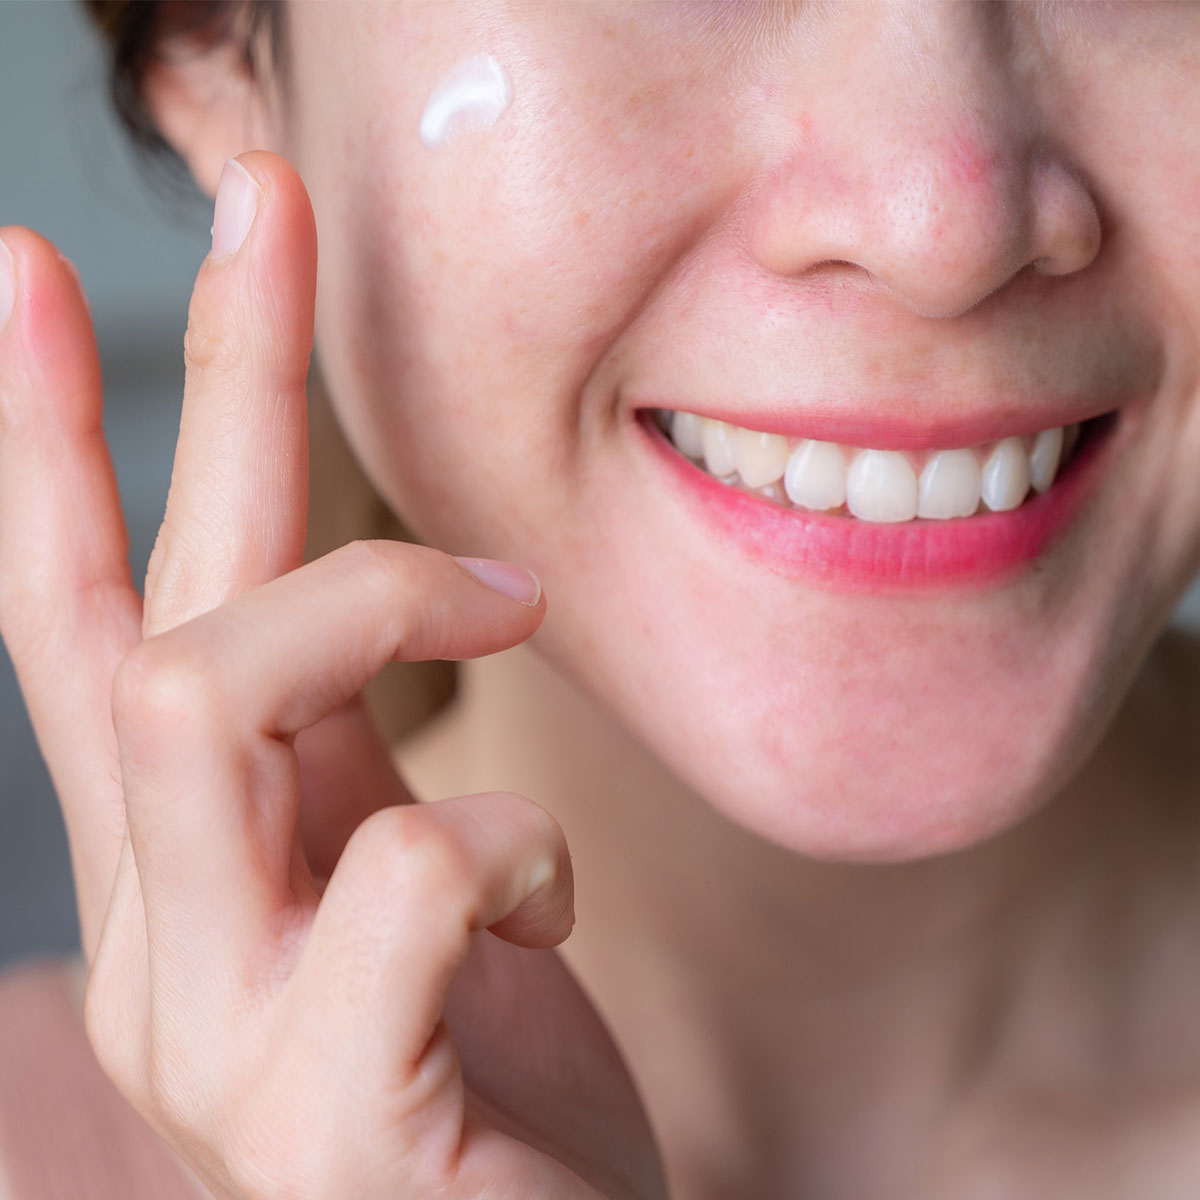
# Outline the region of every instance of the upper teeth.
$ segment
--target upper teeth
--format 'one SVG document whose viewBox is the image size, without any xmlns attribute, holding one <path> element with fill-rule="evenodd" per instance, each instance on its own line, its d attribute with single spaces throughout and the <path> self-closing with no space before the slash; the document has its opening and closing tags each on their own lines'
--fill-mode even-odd
<svg viewBox="0 0 1200 1200">
<path fill-rule="evenodd" d="M 1046 429 L 1031 437 L 1010 437 L 975 447 L 915 452 L 858 448 L 812 439 L 789 439 L 781 435 L 752 430 L 684 411 L 658 410 L 658 420 L 682 454 L 701 462 L 709 473 L 782 502 L 814 511 L 846 510 L 856 518 L 873 522 L 904 522 L 915 518 L 942 519 L 970 516 L 979 511 L 1006 511 L 1020 506 L 1030 490 L 1046 492 L 1078 437 L 1079 425 Z"/>
</svg>

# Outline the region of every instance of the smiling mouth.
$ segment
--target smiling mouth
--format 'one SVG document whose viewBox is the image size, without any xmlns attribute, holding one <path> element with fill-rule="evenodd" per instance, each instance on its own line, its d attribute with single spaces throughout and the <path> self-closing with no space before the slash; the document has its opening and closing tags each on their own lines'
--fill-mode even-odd
<svg viewBox="0 0 1200 1200">
<path fill-rule="evenodd" d="M 782 507 L 876 524 L 940 522 L 1012 511 L 1048 491 L 1103 417 L 1022 436 L 1011 436 L 970 446 L 920 450 L 874 449 L 754 430 L 682 410 L 654 409 L 652 418 L 678 452 L 720 483 L 763 498 Z"/>
</svg>

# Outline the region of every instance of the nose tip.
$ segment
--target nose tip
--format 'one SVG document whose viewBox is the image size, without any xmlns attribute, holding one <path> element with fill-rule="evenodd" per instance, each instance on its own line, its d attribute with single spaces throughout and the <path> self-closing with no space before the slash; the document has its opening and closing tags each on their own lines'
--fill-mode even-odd
<svg viewBox="0 0 1200 1200">
<path fill-rule="evenodd" d="M 852 264 L 865 270 L 876 285 L 920 316 L 949 317 L 968 312 L 1027 267 L 1045 275 L 1065 275 L 1084 269 L 1097 255 L 1102 237 L 1099 217 L 1086 185 L 1052 154 L 991 146 L 983 139 L 962 132 L 880 156 L 868 144 L 816 162 L 806 153 L 765 187 L 751 231 L 752 250 L 762 266 L 775 273 L 800 276 L 834 263 Z"/>
</svg>

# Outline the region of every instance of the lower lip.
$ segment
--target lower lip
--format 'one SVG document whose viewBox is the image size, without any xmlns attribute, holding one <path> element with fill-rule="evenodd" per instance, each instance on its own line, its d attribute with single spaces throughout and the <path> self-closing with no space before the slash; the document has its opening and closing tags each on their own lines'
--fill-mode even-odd
<svg viewBox="0 0 1200 1200">
<path fill-rule="evenodd" d="M 787 508 L 719 482 L 681 455 L 652 420 L 648 410 L 640 410 L 638 422 L 650 446 L 690 508 L 741 551 L 779 574 L 827 586 L 873 591 L 940 587 L 952 584 L 995 583 L 1010 578 L 1034 564 L 1069 525 L 1098 484 L 1117 423 L 1115 415 L 1099 419 L 1050 489 L 1011 511 L 943 521 L 918 520 L 889 525 Z"/>
</svg>

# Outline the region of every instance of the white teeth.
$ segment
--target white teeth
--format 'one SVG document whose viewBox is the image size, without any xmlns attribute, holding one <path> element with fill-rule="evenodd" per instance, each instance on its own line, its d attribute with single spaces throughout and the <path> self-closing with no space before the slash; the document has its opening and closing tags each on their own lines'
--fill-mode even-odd
<svg viewBox="0 0 1200 1200">
<path fill-rule="evenodd" d="M 727 485 L 738 486 L 774 502 L 819 512 L 842 510 L 863 521 L 892 523 L 918 518 L 934 520 L 962 519 L 983 511 L 1005 512 L 1021 506 L 1032 488 L 1039 494 L 1049 490 L 1080 436 L 1080 424 L 1043 430 L 1034 436 L 1005 438 L 989 446 L 908 452 L 855 448 L 813 439 L 790 440 L 782 435 L 753 430 L 685 411 L 657 410 L 653 417 L 682 455 L 701 462 L 707 471 Z"/>
<path fill-rule="evenodd" d="M 917 512 L 918 488 L 916 475 L 904 454 L 898 451 L 862 450 L 854 458 L 847 473 L 846 504 L 851 514 L 863 520 L 882 523 L 911 521 Z"/>
<path fill-rule="evenodd" d="M 787 494 L 792 503 L 816 511 L 822 511 L 842 507 L 846 498 L 846 464 L 841 449 L 834 443 L 805 439 L 799 443 L 788 459 L 784 483 Z"/>
<path fill-rule="evenodd" d="M 718 477 L 723 477 L 733 474 L 736 468 L 736 460 L 733 435 L 735 428 L 722 421 L 710 420 L 705 425 L 703 431 L 703 454 L 708 472 Z"/>
<path fill-rule="evenodd" d="M 776 434 L 759 432 L 739 427 L 734 438 L 735 457 L 737 469 L 746 487 L 757 488 L 776 482 L 783 476 L 788 458 L 788 446 L 786 438 Z"/>
<path fill-rule="evenodd" d="M 1004 438 L 996 444 L 982 469 L 982 500 L 991 511 L 1008 511 L 1017 507 L 1024 501 L 1030 487 L 1030 467 L 1029 458 L 1021 438 Z"/>
<path fill-rule="evenodd" d="M 970 450 L 958 449 L 935 452 L 927 461 L 920 475 L 917 515 L 923 518 L 946 519 L 970 516 L 977 512 L 981 496 L 981 471 L 975 455 Z"/>
<path fill-rule="evenodd" d="M 685 455 L 695 458 L 703 457 L 703 432 L 706 420 L 696 414 L 684 411 L 676 411 L 670 429 L 670 435 L 675 446 Z"/>
<path fill-rule="evenodd" d="M 1037 492 L 1043 493 L 1049 488 L 1055 477 L 1061 457 L 1064 443 L 1064 431 L 1061 427 L 1040 431 L 1036 436 L 1029 458 L 1031 484 Z"/>
</svg>

